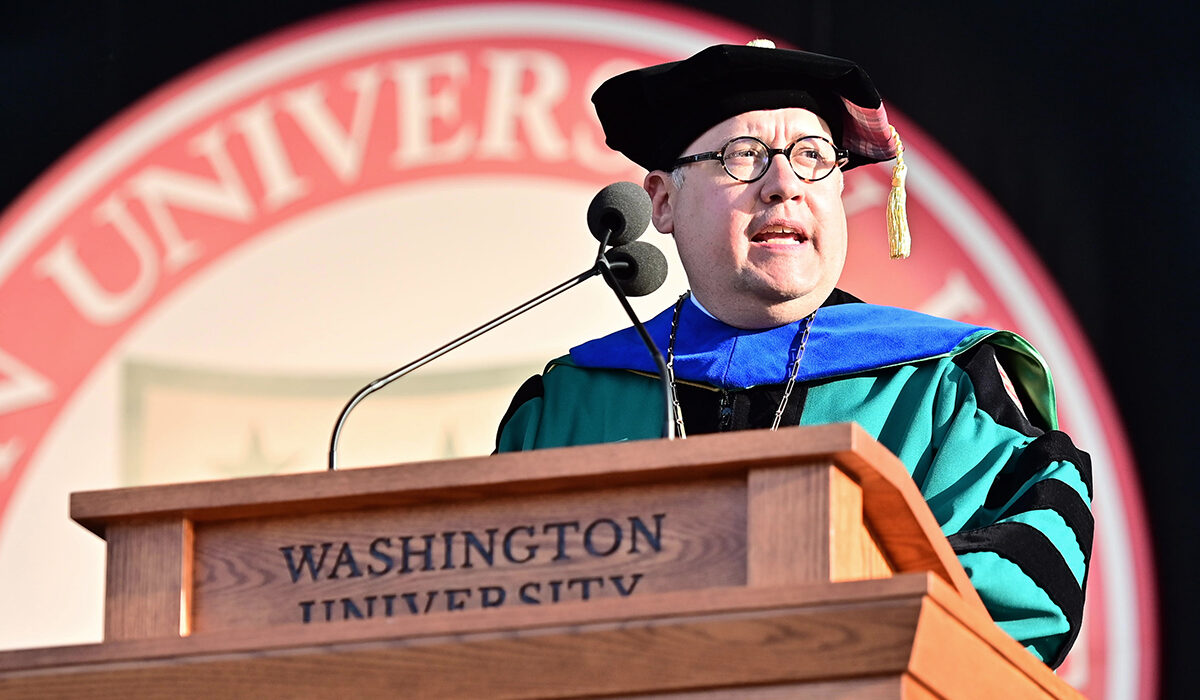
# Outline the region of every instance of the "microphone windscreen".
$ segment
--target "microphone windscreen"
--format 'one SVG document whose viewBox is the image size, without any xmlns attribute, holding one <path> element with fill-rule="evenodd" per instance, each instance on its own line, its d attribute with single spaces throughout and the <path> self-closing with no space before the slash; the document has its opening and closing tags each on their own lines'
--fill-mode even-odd
<svg viewBox="0 0 1200 700">
<path fill-rule="evenodd" d="M 666 257 L 656 246 L 645 242 L 635 241 L 611 249 L 604 254 L 609 263 L 614 265 L 614 274 L 622 291 L 628 296 L 645 296 L 659 289 L 663 284 L 667 276 L 668 268 Z"/>
<path fill-rule="evenodd" d="M 587 213 L 587 222 L 593 236 L 599 241 L 604 240 L 604 235 L 609 234 L 608 244 L 614 246 L 623 245 L 634 241 L 643 234 L 649 224 L 651 213 L 651 203 L 648 195 L 642 187 L 632 182 L 622 181 L 605 186 L 593 199 Z"/>
</svg>

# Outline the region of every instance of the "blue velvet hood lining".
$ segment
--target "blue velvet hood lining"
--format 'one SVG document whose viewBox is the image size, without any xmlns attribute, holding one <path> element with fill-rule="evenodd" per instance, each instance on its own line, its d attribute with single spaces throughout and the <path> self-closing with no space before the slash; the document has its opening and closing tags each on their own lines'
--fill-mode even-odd
<svg viewBox="0 0 1200 700">
<path fill-rule="evenodd" d="M 798 375 L 799 382 L 854 373 L 946 355 L 976 334 L 988 334 L 992 330 L 898 308 L 861 303 L 849 303 L 823 307 L 817 311 Z M 675 352 L 674 372 L 678 380 L 702 383 L 725 389 L 739 389 L 785 382 L 803 334 L 804 319 L 778 328 L 753 330 L 738 329 L 710 317 L 691 303 L 683 304 Z M 574 363 L 583 367 L 621 369 L 657 373 L 656 366 L 635 330 L 631 327 L 572 348 L 569 355 Z M 660 351 L 666 356 L 673 310 L 673 305 L 645 324 Z"/>
</svg>

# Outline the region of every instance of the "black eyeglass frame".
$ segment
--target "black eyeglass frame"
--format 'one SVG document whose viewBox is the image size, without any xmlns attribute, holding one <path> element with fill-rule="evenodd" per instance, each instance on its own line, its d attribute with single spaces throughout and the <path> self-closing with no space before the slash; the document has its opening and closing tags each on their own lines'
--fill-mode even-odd
<svg viewBox="0 0 1200 700">
<path fill-rule="evenodd" d="M 765 176 L 769 171 L 775 155 L 784 154 L 790 168 L 797 177 L 806 182 L 818 182 L 828 177 L 835 170 L 844 166 L 849 160 L 849 151 L 837 148 L 829 139 L 819 135 L 811 135 L 800 137 L 781 150 L 772 148 L 760 139 L 749 134 L 732 138 L 724 144 L 720 150 L 707 152 L 681 157 L 672 164 L 671 170 L 687 164 L 712 160 L 720 162 L 724 171 L 734 180 L 745 183 L 753 183 Z M 802 141 L 815 138 L 824 141 L 832 147 L 836 157 L 834 167 L 819 178 L 807 178 L 797 173 L 791 160 L 790 155 L 795 146 Z M 724 161 L 724 152 L 733 143 L 744 139 L 754 140 L 764 147 L 767 155 L 766 166 L 758 176 L 748 180 L 737 177 L 730 172 Z"/>
</svg>

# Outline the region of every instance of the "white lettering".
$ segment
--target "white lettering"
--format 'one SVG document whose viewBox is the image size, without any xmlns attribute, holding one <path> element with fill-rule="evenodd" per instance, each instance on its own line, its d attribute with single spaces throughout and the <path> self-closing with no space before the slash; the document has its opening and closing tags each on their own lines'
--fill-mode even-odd
<svg viewBox="0 0 1200 700">
<path fill-rule="evenodd" d="M 399 144 L 392 161 L 395 167 L 409 167 L 426 164 L 451 162 L 464 158 L 471 147 L 472 132 L 468 125 L 463 125 L 449 138 L 439 143 L 434 144 L 432 130 L 435 119 L 451 124 L 460 121 L 461 109 L 461 94 L 469 75 L 468 64 L 463 53 L 440 54 L 417 60 L 393 62 L 392 68 L 397 87 L 397 108 L 399 123 Z M 440 91 L 433 92 L 433 79 L 443 75 L 450 80 Z"/>
<path fill-rule="evenodd" d="M 568 79 L 566 67 L 561 60 L 549 52 L 532 50 L 506 51 L 493 50 L 482 53 L 482 60 L 490 74 L 483 129 L 478 156 L 516 161 L 522 155 L 517 138 L 518 121 L 522 124 L 530 146 L 539 159 L 560 162 L 568 157 L 567 143 L 553 116 L 553 108 L 562 101 L 567 89 Z M 527 92 L 522 89 L 527 81 L 531 86 Z"/>
<path fill-rule="evenodd" d="M 847 216 L 852 216 L 856 214 L 879 206 L 885 202 L 888 192 L 888 188 L 874 176 L 874 172 L 864 172 L 855 177 L 849 177 L 846 181 L 847 188 L 843 195 L 843 205 Z"/>
<path fill-rule="evenodd" d="M 224 137 L 219 125 L 201 133 L 188 144 L 190 153 L 206 158 L 216 176 L 215 180 L 156 166 L 148 167 L 130 179 L 130 188 L 141 201 L 166 248 L 164 259 L 168 271 L 174 271 L 198 257 L 200 246 L 193 241 L 185 241 L 168 207 L 170 205 L 238 222 L 248 222 L 255 211 L 254 204 L 225 148 Z"/>
<path fill-rule="evenodd" d="M 10 413 L 50 401 L 54 396 L 54 388 L 50 381 L 5 351 L 0 350 L 0 414 Z M 11 442 L 4 447 L 15 450 Z"/>
<path fill-rule="evenodd" d="M 274 113 L 265 99 L 250 107 L 232 116 L 231 120 L 244 137 L 264 188 L 265 205 L 270 210 L 275 210 L 301 197 L 310 190 L 309 183 L 298 177 L 288 157 L 274 120 Z"/>
<path fill-rule="evenodd" d="M 81 261 L 73 239 L 64 237 L 44 256 L 34 264 L 35 273 L 53 280 L 79 313 L 91 322 L 98 325 L 110 325 L 124 320 L 147 300 L 157 282 L 159 271 L 157 255 L 150 238 L 136 222 L 116 194 L 111 194 L 94 210 L 93 217 L 98 224 L 111 224 L 118 234 L 128 245 L 139 265 L 135 279 L 124 290 L 106 290 Z"/>
<path fill-rule="evenodd" d="M 924 302 L 919 310 L 927 314 L 957 319 L 982 313 L 986 306 L 986 301 L 972 285 L 963 270 L 954 270 L 949 273 L 943 286 Z"/>
<path fill-rule="evenodd" d="M 330 111 L 321 84 L 312 84 L 284 94 L 283 99 L 284 106 L 338 178 L 346 184 L 359 177 L 383 73 L 377 64 L 347 73 L 345 84 L 356 94 L 348 131 Z"/>
</svg>

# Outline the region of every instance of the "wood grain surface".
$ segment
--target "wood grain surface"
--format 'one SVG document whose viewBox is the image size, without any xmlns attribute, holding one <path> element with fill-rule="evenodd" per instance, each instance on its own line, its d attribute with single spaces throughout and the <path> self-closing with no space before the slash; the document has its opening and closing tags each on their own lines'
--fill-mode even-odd
<svg viewBox="0 0 1200 700">
<path fill-rule="evenodd" d="M 386 617 L 402 622 L 417 616 L 486 608 L 540 605 L 745 584 L 746 505 L 744 480 L 725 479 L 531 496 L 510 496 L 485 501 L 386 508 L 198 524 L 196 529 L 193 628 L 202 631 L 289 624 L 307 619 L 312 624 Z"/>
<path fill-rule="evenodd" d="M 887 579 L 762 589 L 739 588 L 676 592 L 628 600 L 423 617 L 403 631 L 385 622 L 331 625 L 321 630 L 298 628 L 195 635 L 171 640 L 142 640 L 0 654 L 0 697 L 186 698 L 198 697 L 384 697 L 505 698 L 618 696 L 639 693 L 700 697 L 700 692 L 721 691 L 716 697 L 737 697 L 738 689 L 758 690 L 763 698 L 788 697 L 788 691 L 820 690 L 818 697 L 854 697 L 860 689 L 870 697 L 981 697 L 978 685 L 963 694 L 964 678 L 981 683 L 1001 678 L 1008 697 L 1080 697 L 989 621 L 980 619 L 945 583 L 929 575 L 903 574 Z M 946 652 L 945 643 L 955 643 L 957 652 Z"/>
<path fill-rule="evenodd" d="M 152 519 L 136 519 L 113 524 L 109 529 L 108 538 L 105 599 L 105 639 L 118 640 L 181 635 L 190 633 L 192 583 L 193 579 L 193 529 L 190 521 L 180 518 L 165 517 Z"/>
<path fill-rule="evenodd" d="M 983 607 L 911 479 L 899 461 L 855 424 L 832 424 L 778 432 L 756 431 L 700 436 L 683 441 L 647 441 L 547 450 L 538 452 L 350 470 L 77 493 L 72 495 L 71 517 L 101 536 L 109 524 L 129 518 L 179 516 L 200 522 L 384 507 L 460 503 L 505 496 L 555 493 L 745 475 L 749 469 L 781 467 L 810 462 L 831 462 L 862 488 L 866 527 L 883 556 L 873 559 L 875 568 L 899 571 L 932 571 L 947 580 L 965 597 Z"/>
<path fill-rule="evenodd" d="M 976 684 L 1037 696 L 1072 697 L 1072 690 L 992 623 L 903 465 L 856 425 L 830 425 L 774 433 L 758 431 L 396 466 L 73 494 L 71 517 L 109 541 L 105 644 L 0 653 L 0 697 L 342 697 L 620 697 L 954 697 L 977 692 Z"/>
</svg>

